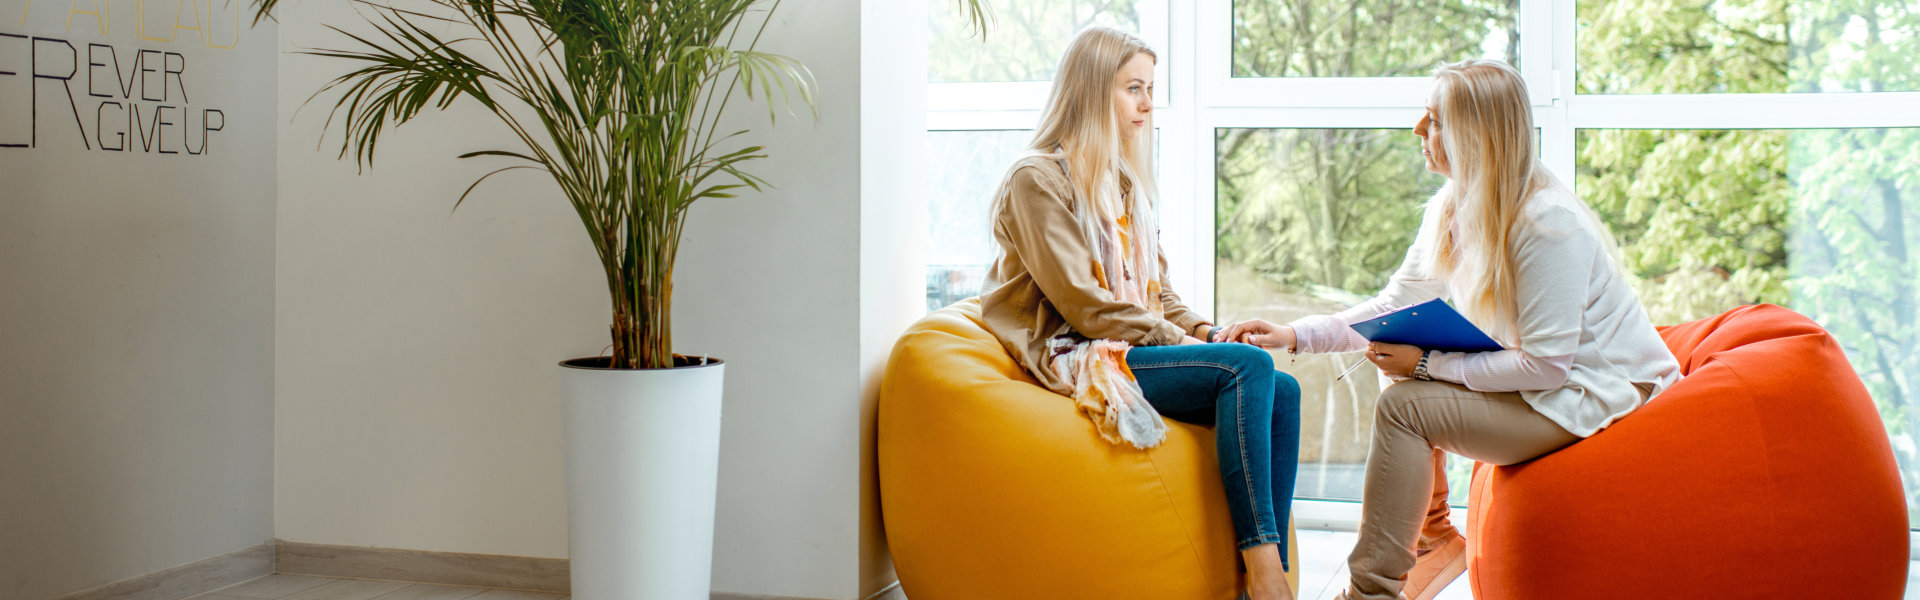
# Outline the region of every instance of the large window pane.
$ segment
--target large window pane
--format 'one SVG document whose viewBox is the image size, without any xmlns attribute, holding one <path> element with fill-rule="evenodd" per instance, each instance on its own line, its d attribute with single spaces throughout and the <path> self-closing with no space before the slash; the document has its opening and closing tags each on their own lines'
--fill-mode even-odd
<svg viewBox="0 0 1920 600">
<path fill-rule="evenodd" d="M 1418 139 L 1407 128 L 1388 129 L 1217 129 L 1216 315 L 1224 322 L 1256 317 L 1282 323 L 1304 316 L 1339 311 L 1376 293 L 1399 264 L 1418 227 L 1422 204 L 1445 180 L 1424 170 Z M 1359 500 L 1374 406 L 1382 382 L 1369 363 L 1337 382 L 1334 377 L 1358 360 L 1360 354 L 1291 356 L 1278 352 L 1277 365 L 1300 381 L 1303 392 L 1301 466 L 1296 495 L 1302 498 Z M 1457 499 L 1464 500 L 1468 461 L 1455 460 L 1451 479 Z"/>
<path fill-rule="evenodd" d="M 1582 0 L 1577 3 L 1578 92 L 1602 94 L 1694 93 L 1780 93 L 1920 91 L 1920 86 L 1920 9 L 1920 0 L 1845 1 L 1799 0 Z"/>
<path fill-rule="evenodd" d="M 931 36 L 929 52 L 929 82 L 938 83 L 1051 81 L 1058 61 L 1075 32 L 1091 25 L 1106 25 L 1137 34 L 1155 46 L 1163 62 L 1167 59 L 1165 3 L 1130 0 L 1025 0 L 1018 2 L 988 2 L 993 14 L 984 41 L 966 18 L 955 0 L 929 0 Z"/>
<path fill-rule="evenodd" d="M 930 311 L 978 294 L 986 269 L 996 257 L 998 248 L 990 229 L 990 208 L 994 193 L 1008 168 L 1022 154 L 1033 133 L 1028 130 L 1002 130 L 998 131 L 930 131 L 927 135 L 927 161 L 926 196 L 929 202 L 928 239 L 927 306 Z"/>
<path fill-rule="evenodd" d="M 1787 213 L 1793 193 L 1787 178 L 1788 132 L 1779 130 L 1580 130 L 1577 135 L 1577 191 L 1603 216 L 1622 243 L 1624 265 L 1638 280 L 1635 287 L 1655 324 L 1674 324 L 1714 315 L 1738 305 L 1765 302 L 1788 305 Z"/>
<path fill-rule="evenodd" d="M 1234 77 L 1358 77 L 1425 76 L 1439 64 L 1477 57 L 1501 59 L 1519 65 L 1518 0 L 1450 0 L 1439 2 L 1415 2 L 1403 0 L 1304 0 L 1284 2 L 1261 0 L 1235 0 L 1233 9 L 1232 72 Z"/>
<path fill-rule="evenodd" d="M 1621 238 L 1625 263 L 1656 324 L 1672 324 L 1713 315 L 1742 304 L 1770 301 L 1812 317 L 1836 337 L 1865 383 L 1886 422 L 1912 508 L 1920 494 L 1920 427 L 1920 388 L 1920 297 L 1920 179 L 1920 129 L 1854 129 L 1846 130 L 1579 130 L 1577 188 Z"/>
</svg>

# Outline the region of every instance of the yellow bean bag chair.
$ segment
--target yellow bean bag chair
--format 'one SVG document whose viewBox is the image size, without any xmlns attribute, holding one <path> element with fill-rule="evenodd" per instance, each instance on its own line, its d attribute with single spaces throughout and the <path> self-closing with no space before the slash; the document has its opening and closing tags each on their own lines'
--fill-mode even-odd
<svg viewBox="0 0 1920 600">
<path fill-rule="evenodd" d="M 1245 581 L 1217 468 L 1212 429 L 1168 420 L 1171 429 L 1164 443 L 1147 451 L 1105 442 L 1069 399 L 1050 392 L 1024 373 L 983 324 L 977 298 L 938 310 L 909 328 L 894 347 L 879 394 L 877 437 L 880 495 L 885 532 L 905 594 L 914 600 L 1191 600 L 1236 598 Z M 1298 545 L 1289 523 L 1289 584 L 1298 591 Z"/>
</svg>

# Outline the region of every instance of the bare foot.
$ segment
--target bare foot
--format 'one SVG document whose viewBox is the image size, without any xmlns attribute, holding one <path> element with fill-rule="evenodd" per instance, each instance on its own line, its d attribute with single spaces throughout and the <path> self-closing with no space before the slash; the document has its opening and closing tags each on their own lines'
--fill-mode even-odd
<svg viewBox="0 0 1920 600">
<path fill-rule="evenodd" d="M 1244 561 L 1247 567 L 1249 583 L 1247 592 L 1250 600 L 1294 600 L 1295 596 L 1287 581 L 1283 562 L 1279 554 L 1277 544 L 1264 544 L 1242 551 Z"/>
</svg>

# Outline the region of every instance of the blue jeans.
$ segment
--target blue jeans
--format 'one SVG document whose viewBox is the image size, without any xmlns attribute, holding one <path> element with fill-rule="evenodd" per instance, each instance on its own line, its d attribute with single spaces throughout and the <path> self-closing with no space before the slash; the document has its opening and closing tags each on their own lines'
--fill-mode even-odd
<svg viewBox="0 0 1920 600">
<path fill-rule="evenodd" d="M 1283 560 L 1288 556 L 1286 532 L 1298 465 L 1300 418 L 1300 395 L 1298 383 L 1292 376 L 1276 371 L 1270 354 L 1266 350 L 1246 344 L 1218 343 L 1199 345 L 1136 347 L 1129 350 L 1126 359 L 1147 400 L 1165 417 L 1184 422 L 1214 426 L 1219 467 L 1240 551 L 1267 543 L 1277 543 Z"/>
</svg>

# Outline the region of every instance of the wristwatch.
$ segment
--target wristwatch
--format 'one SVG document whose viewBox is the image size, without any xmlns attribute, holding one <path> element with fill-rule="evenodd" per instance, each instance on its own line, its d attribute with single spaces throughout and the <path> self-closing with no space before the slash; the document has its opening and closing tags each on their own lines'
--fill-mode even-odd
<svg viewBox="0 0 1920 600">
<path fill-rule="evenodd" d="M 1212 326 L 1208 333 L 1207 338 L 1203 341 L 1210 342 L 1215 342 L 1223 327 L 1215 325 L 1217 326 Z"/>
<path fill-rule="evenodd" d="M 1430 351 L 1424 349 L 1419 360 L 1411 375 L 1415 379 L 1425 381 L 1432 381 L 1432 377 L 1428 374 L 1428 358 Z"/>
</svg>

